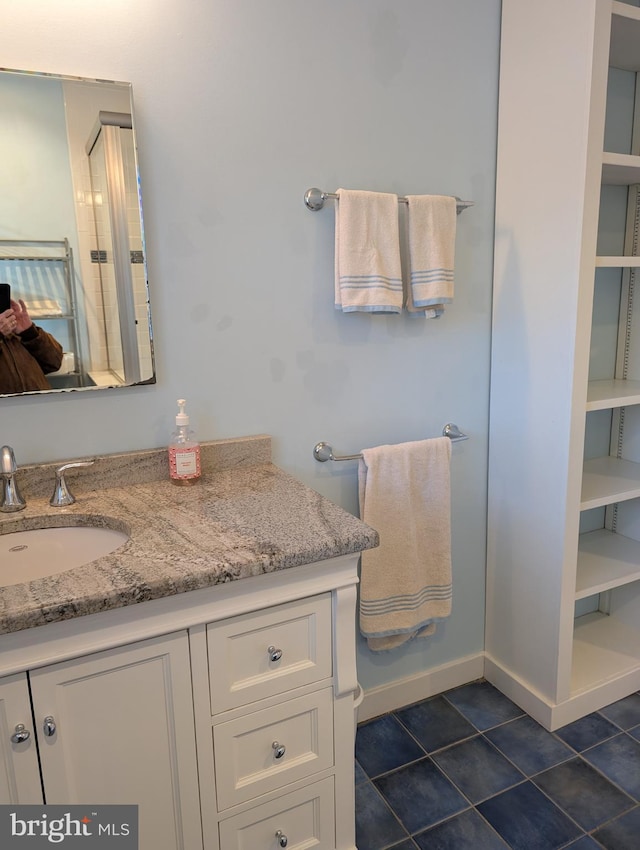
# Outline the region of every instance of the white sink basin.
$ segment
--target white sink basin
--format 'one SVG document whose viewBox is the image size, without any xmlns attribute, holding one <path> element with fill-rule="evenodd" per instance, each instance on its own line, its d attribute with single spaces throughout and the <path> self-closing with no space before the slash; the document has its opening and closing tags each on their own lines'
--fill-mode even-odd
<svg viewBox="0 0 640 850">
<path fill-rule="evenodd" d="M 129 538 L 127 534 L 120 531 L 105 528 L 75 526 L 16 531 L 0 535 L 0 586 L 9 586 L 55 575 L 88 563 L 114 551 L 125 543 Z"/>
</svg>

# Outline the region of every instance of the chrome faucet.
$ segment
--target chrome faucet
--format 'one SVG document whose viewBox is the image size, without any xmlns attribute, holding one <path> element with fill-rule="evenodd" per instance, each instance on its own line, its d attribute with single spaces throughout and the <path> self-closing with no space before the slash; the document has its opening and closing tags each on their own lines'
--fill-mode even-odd
<svg viewBox="0 0 640 850">
<path fill-rule="evenodd" d="M 0 476 L 2 484 L 2 490 L 0 494 L 0 512 L 10 513 L 22 510 L 26 507 L 26 502 L 20 493 L 15 477 L 17 470 L 17 466 L 13 449 L 9 446 L 4 445 L 0 450 Z"/>
</svg>

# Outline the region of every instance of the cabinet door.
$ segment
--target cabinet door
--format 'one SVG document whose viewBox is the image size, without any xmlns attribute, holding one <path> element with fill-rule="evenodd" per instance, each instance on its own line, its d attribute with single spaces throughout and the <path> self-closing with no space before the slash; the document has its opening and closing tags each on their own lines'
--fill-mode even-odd
<svg viewBox="0 0 640 850">
<path fill-rule="evenodd" d="M 187 632 L 180 632 L 52 665 L 30 673 L 46 803 L 126 803 L 139 805 L 140 850 L 190 850 L 202 847 Z"/>
<path fill-rule="evenodd" d="M 41 804 L 43 800 L 35 737 L 33 733 L 31 707 L 26 674 L 22 673 L 0 679 L 0 804 Z"/>
</svg>

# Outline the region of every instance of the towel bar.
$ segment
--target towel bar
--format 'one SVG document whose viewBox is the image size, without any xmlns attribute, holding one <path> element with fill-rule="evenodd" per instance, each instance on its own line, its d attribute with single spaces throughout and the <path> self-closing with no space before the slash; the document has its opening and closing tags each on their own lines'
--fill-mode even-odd
<svg viewBox="0 0 640 850">
<path fill-rule="evenodd" d="M 334 455 L 332 447 L 328 442 L 318 442 L 313 449 L 313 455 L 316 461 L 325 462 L 329 460 L 334 461 L 340 461 L 357 460 L 362 458 L 362 454 L 342 455 Z M 464 434 L 454 423 L 447 423 L 443 428 L 442 435 L 448 437 L 453 442 L 459 442 L 469 439 L 468 435 Z"/>
<path fill-rule="evenodd" d="M 317 188 L 309 188 L 304 196 L 304 201 L 307 208 L 313 211 L 317 211 L 323 208 L 325 200 L 330 199 L 337 200 L 339 196 L 335 193 L 325 192 Z M 464 201 L 456 197 L 458 215 L 464 210 L 474 205 L 474 201 Z M 398 196 L 398 203 L 408 203 L 407 197 L 402 196 Z"/>
</svg>

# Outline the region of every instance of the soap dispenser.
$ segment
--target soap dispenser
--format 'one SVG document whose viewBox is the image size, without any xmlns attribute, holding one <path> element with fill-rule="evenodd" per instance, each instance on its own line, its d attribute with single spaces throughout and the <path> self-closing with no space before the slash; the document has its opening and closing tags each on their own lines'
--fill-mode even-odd
<svg viewBox="0 0 640 850">
<path fill-rule="evenodd" d="M 194 431 L 189 428 L 189 417 L 185 412 L 186 401 L 180 398 L 177 402 L 179 410 L 175 420 L 176 428 L 171 437 L 171 441 L 168 448 L 170 475 L 171 481 L 178 485 L 189 485 L 194 483 L 201 477 L 200 446 L 196 439 Z"/>
</svg>

